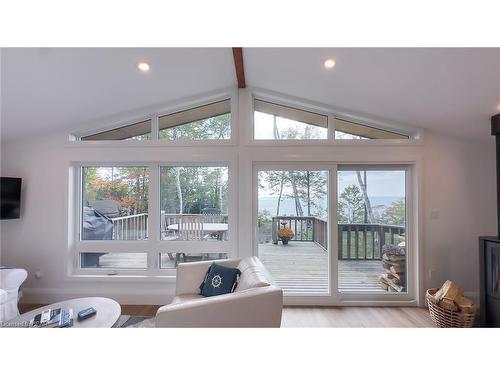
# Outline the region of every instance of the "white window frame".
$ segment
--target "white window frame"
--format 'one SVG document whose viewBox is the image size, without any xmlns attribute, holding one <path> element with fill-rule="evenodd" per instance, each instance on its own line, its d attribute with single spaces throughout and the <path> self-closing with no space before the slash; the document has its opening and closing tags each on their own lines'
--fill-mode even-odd
<svg viewBox="0 0 500 375">
<path fill-rule="evenodd" d="M 246 143 L 249 146 L 323 146 L 327 145 L 338 146 L 369 146 L 402 145 L 406 146 L 421 145 L 423 138 L 423 129 L 401 125 L 389 124 L 383 121 L 375 121 L 359 115 L 342 111 L 332 107 L 266 90 L 251 88 L 251 126 Z M 326 116 L 328 120 L 327 135 L 327 139 L 309 139 L 305 140 L 287 139 L 273 140 L 275 139 L 255 139 L 254 104 L 256 99 L 269 102 L 275 104 L 289 107 Z M 362 125 L 395 133 L 404 135 L 408 135 L 409 139 L 370 139 L 366 140 L 348 139 L 335 139 L 335 121 L 336 117 Z"/>
<path fill-rule="evenodd" d="M 151 109 L 122 115 L 106 123 L 131 123 L 130 119 L 141 119 L 162 113 L 170 113 L 215 101 L 229 94 L 231 98 L 231 139 L 226 141 L 212 140 L 183 142 L 166 140 L 94 141 L 77 142 L 68 140 L 65 144 L 67 151 L 65 159 L 68 176 L 68 195 L 66 200 L 67 246 L 64 255 L 65 276 L 68 281 L 81 280 L 113 282 L 175 282 L 175 269 L 159 269 L 160 253 L 173 250 L 169 241 L 160 241 L 159 165 L 188 164 L 199 166 L 212 163 L 229 163 L 228 212 L 231 231 L 229 240 L 224 242 L 229 257 L 242 257 L 254 255 L 253 244 L 255 240 L 253 206 L 254 202 L 253 169 L 256 163 L 287 164 L 301 162 L 317 167 L 325 164 L 346 165 L 407 165 L 411 170 L 411 180 L 406 187 L 412 189 L 412 200 L 408 205 L 408 231 L 413 230 L 413 270 L 415 299 L 423 303 L 422 289 L 424 277 L 421 266 L 423 252 L 419 249 L 422 242 L 420 198 L 423 192 L 422 181 L 423 155 L 423 130 L 416 128 L 409 128 L 419 139 L 397 140 L 334 140 L 333 135 L 334 112 L 346 119 L 351 114 L 356 121 L 363 120 L 362 116 L 342 112 L 322 104 L 250 87 L 242 90 L 228 89 L 170 103 Z M 150 238 L 144 241 L 105 241 L 117 251 L 139 252 L 144 251 L 148 253 L 148 270 L 122 270 L 78 269 L 79 259 L 75 259 L 80 251 L 106 251 L 111 248 L 98 247 L 97 242 L 78 244 L 78 238 L 81 203 L 79 198 L 78 166 L 119 166 L 132 165 L 155 166 L 150 171 L 149 222 Z M 253 99 L 254 95 L 261 99 L 300 109 L 329 114 L 329 140 L 253 140 Z M 400 301 L 401 296 L 355 295 L 341 295 L 340 300 L 327 302 L 314 298 L 290 297 L 286 299 L 286 304 L 365 305 L 416 305 L 415 301 Z M 333 225 L 336 217 L 332 214 L 329 218 Z M 94 129 L 99 125 L 95 122 L 88 129 Z M 392 129 L 402 129 L 404 126 L 393 126 Z M 217 246 L 217 252 L 221 252 L 221 246 Z M 96 154 L 95 148 L 103 149 Z M 157 121 L 153 121 L 153 126 L 158 126 Z M 335 237 L 336 229 L 330 238 Z"/>
<path fill-rule="evenodd" d="M 348 170 L 365 170 L 388 171 L 392 170 L 401 171 L 405 170 L 405 192 L 406 218 L 406 231 L 405 236 L 407 260 L 407 290 L 404 292 L 388 292 L 383 290 L 369 293 L 356 291 L 347 291 L 343 292 L 339 291 L 339 298 L 342 303 L 348 305 L 352 303 L 358 304 L 361 301 L 371 301 L 375 300 L 387 302 L 407 302 L 411 303 L 416 301 L 418 294 L 418 287 L 417 282 L 419 278 L 417 260 L 418 239 L 416 234 L 418 230 L 418 226 L 414 218 L 416 211 L 416 205 L 417 199 L 415 189 L 415 163 L 409 163 L 400 164 L 396 163 L 368 163 L 364 164 L 352 163 L 339 163 L 337 166 L 337 171 Z M 338 179 L 335 184 L 338 185 Z M 334 201 L 337 202 L 337 196 Z"/>
<path fill-rule="evenodd" d="M 110 162 L 70 162 L 70 202 L 69 210 L 71 219 L 69 241 L 70 264 L 68 270 L 68 276 L 98 276 L 175 277 L 175 269 L 169 268 L 160 268 L 160 253 L 174 252 L 205 253 L 227 253 L 229 257 L 236 257 L 238 225 L 236 216 L 237 212 L 236 184 L 235 169 L 236 164 L 234 158 L 222 158 L 221 161 L 181 161 L 177 160 L 170 162 L 163 161 L 133 162 L 118 161 Z M 195 167 L 212 166 L 219 166 L 228 167 L 228 239 L 223 241 L 161 241 L 160 236 L 160 166 L 191 166 Z M 148 238 L 144 240 L 82 240 L 80 235 L 81 229 L 83 194 L 82 167 L 123 167 L 126 166 L 149 167 L 148 225 Z M 80 256 L 81 252 L 118 253 L 147 253 L 147 269 L 89 268 L 80 268 Z M 77 203 L 76 208 L 71 202 Z"/>
<path fill-rule="evenodd" d="M 82 126 L 89 129 L 84 131 L 79 130 L 71 133 L 67 142 L 67 146 L 72 147 L 128 147 L 132 146 L 139 147 L 150 146 L 162 147 L 221 146 L 233 146 L 238 144 L 238 91 L 234 89 L 226 89 L 173 102 L 154 107 L 146 111 L 138 111 L 106 121 L 107 125 L 92 123 Z M 230 100 L 231 115 L 230 132 L 230 139 L 185 140 L 179 140 L 159 139 L 159 117 L 195 108 L 225 100 Z M 134 124 L 146 120 L 151 120 L 151 140 L 136 140 L 132 139 L 124 140 L 82 141 L 80 138 Z"/>
<path fill-rule="evenodd" d="M 284 304 L 290 305 L 369 305 L 401 303 L 411 305 L 417 304 L 419 288 L 418 282 L 419 278 L 418 255 L 417 251 L 418 247 L 418 229 L 417 222 L 413 217 L 416 212 L 417 199 L 414 195 L 415 191 L 415 163 L 376 162 L 370 163 L 328 162 L 283 162 L 279 161 L 273 162 L 262 161 L 253 163 L 252 183 L 253 187 L 252 210 L 252 232 L 257 234 L 258 224 L 258 172 L 264 170 L 329 170 L 328 225 L 328 251 L 329 292 L 312 294 L 288 293 L 284 295 Z M 338 220 L 337 215 L 338 187 L 337 172 L 341 170 L 351 170 L 357 170 L 405 170 L 406 231 L 407 251 L 407 267 L 409 271 L 407 277 L 407 291 L 402 293 L 390 292 L 381 290 L 376 292 L 342 291 L 338 290 L 338 230 L 337 226 Z M 258 256 L 258 243 L 253 235 L 252 247 L 253 255 Z"/>
<path fill-rule="evenodd" d="M 333 277 L 337 256 L 337 211 L 334 209 L 336 200 L 335 198 L 337 189 L 336 179 L 337 165 L 331 162 L 261 162 L 255 162 L 253 165 L 253 211 L 253 233 L 257 233 L 258 227 L 258 171 L 281 170 L 288 170 L 292 171 L 297 170 L 328 171 L 328 195 L 327 199 L 328 211 L 328 274 L 329 281 L 328 286 L 328 291 L 324 293 L 321 292 L 305 294 L 297 292 L 284 293 L 284 303 L 292 305 L 315 305 L 319 304 L 330 305 L 338 303 L 340 301 L 337 284 L 339 278 Z M 258 243 L 255 235 L 252 244 L 253 255 L 258 256 L 259 254 Z"/>
</svg>

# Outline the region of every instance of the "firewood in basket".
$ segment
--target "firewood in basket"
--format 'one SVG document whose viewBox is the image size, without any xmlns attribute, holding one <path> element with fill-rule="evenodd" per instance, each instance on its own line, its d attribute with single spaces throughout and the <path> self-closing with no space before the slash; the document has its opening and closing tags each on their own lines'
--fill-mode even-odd
<svg viewBox="0 0 500 375">
<path fill-rule="evenodd" d="M 438 306 L 442 307 L 444 309 L 452 311 L 458 311 L 458 308 L 454 301 L 445 297 L 446 298 L 442 298 L 438 303 Z"/>
<path fill-rule="evenodd" d="M 447 280 L 440 289 L 436 292 L 435 297 L 436 301 L 440 301 L 444 298 L 448 299 L 449 300 L 454 301 L 457 296 L 463 296 L 463 289 L 458 285 L 449 280 Z"/>
<path fill-rule="evenodd" d="M 473 302 L 469 299 L 463 296 L 458 296 L 455 300 L 455 302 L 461 312 L 468 313 L 473 313 L 476 311 L 476 307 Z"/>
</svg>

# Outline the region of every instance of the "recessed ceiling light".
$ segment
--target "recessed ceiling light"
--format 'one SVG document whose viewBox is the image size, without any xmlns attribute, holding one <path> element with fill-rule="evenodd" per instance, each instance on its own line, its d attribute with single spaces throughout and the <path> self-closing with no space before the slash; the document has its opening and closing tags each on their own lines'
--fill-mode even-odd
<svg viewBox="0 0 500 375">
<path fill-rule="evenodd" d="M 142 71 L 145 72 L 149 71 L 150 69 L 150 65 L 148 63 L 144 62 L 140 62 L 137 64 L 137 68 Z"/>
<path fill-rule="evenodd" d="M 324 63 L 325 68 L 330 69 L 334 67 L 336 63 L 337 62 L 333 59 L 327 59 Z"/>
</svg>

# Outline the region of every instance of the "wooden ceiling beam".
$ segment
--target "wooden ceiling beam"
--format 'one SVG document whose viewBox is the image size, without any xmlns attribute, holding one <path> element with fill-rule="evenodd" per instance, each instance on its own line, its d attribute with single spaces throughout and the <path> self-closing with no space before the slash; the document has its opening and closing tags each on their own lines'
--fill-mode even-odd
<svg viewBox="0 0 500 375">
<path fill-rule="evenodd" d="M 237 80 L 238 84 L 238 88 L 244 88 L 246 87 L 245 78 L 244 67 L 243 56 L 243 52 L 241 47 L 234 47 L 232 48 L 233 54 L 235 67 Z"/>
</svg>

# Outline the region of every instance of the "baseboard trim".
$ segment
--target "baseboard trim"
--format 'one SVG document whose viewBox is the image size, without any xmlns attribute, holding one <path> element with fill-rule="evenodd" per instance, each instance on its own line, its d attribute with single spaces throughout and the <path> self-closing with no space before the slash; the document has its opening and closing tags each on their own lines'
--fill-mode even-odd
<svg viewBox="0 0 500 375">
<path fill-rule="evenodd" d="M 116 300 L 119 304 L 144 305 L 164 305 L 170 303 L 174 296 L 174 292 L 168 293 L 168 291 L 150 291 L 146 292 L 138 290 L 109 290 L 105 289 L 97 290 L 87 290 L 64 288 L 22 288 L 23 296 L 20 303 L 38 303 L 49 304 L 64 300 L 76 298 L 88 297 L 92 296 L 105 297 Z"/>
</svg>

